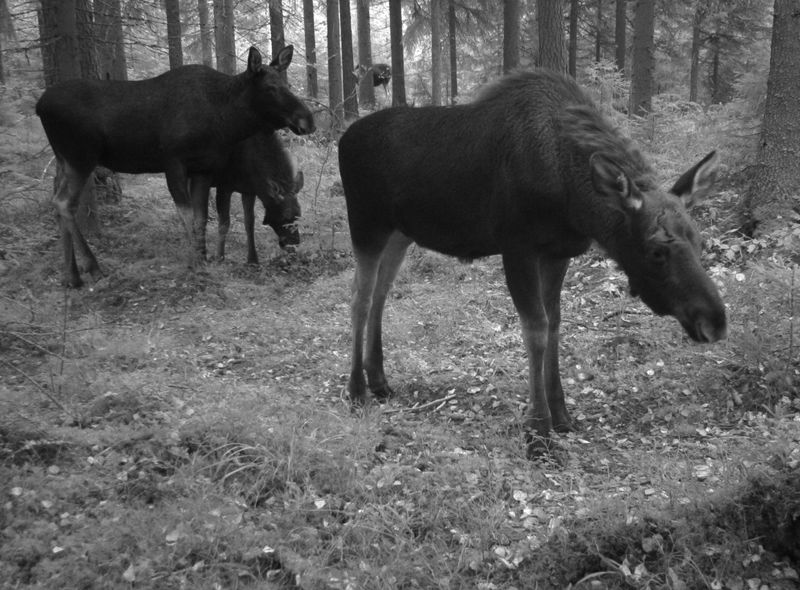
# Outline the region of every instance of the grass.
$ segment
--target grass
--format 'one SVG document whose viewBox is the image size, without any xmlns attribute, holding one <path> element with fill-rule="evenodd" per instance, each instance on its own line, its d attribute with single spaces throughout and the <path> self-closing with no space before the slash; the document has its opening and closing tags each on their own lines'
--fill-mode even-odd
<svg viewBox="0 0 800 590">
<path fill-rule="evenodd" d="M 399 396 L 387 403 L 353 411 L 344 397 L 349 364 L 349 299 L 352 271 L 343 198 L 337 185 L 335 145 L 294 140 L 293 149 L 304 172 L 302 244 L 295 256 L 284 255 L 266 229 L 257 236 L 262 266 L 246 267 L 241 219 L 234 218 L 227 259 L 194 276 L 183 269 L 183 233 L 161 177 L 125 177 L 123 199 L 101 206 L 101 234 L 91 240 L 106 277 L 78 292 L 60 288 L 60 252 L 55 223 L 42 187 L 3 195 L 9 214 L 0 225 L 0 498 L 0 586 L 11 588 L 738 588 L 794 588 L 798 585 L 800 489 L 800 404 L 795 318 L 796 264 L 777 241 L 743 242 L 720 230 L 729 191 L 700 211 L 712 275 L 721 287 L 730 312 L 730 337 L 714 346 L 691 345 L 673 319 L 658 318 L 626 294 L 626 279 L 595 251 L 573 262 L 563 295 L 562 374 L 578 432 L 560 439 L 570 458 L 563 468 L 526 461 L 521 430 L 527 373 L 519 328 L 497 259 L 467 265 L 417 248 L 411 250 L 386 307 L 386 371 Z M 45 169 L 44 139 L 29 138 L 26 170 Z M 659 144 L 659 156 L 678 172 L 675 139 Z"/>
</svg>

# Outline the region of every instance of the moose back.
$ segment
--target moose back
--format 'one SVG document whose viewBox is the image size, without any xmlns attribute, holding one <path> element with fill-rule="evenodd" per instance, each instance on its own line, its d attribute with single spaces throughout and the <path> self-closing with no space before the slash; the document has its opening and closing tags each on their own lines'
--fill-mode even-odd
<svg viewBox="0 0 800 590">
<path fill-rule="evenodd" d="M 191 248 L 190 265 L 194 266 L 206 257 L 205 234 L 209 189 L 214 172 L 225 165 L 235 144 L 259 131 L 268 132 L 287 127 L 297 134 L 310 133 L 315 128 L 311 112 L 289 89 L 280 74 L 291 63 L 293 48 L 289 46 L 279 52 L 269 65 L 264 65 L 258 49 L 250 48 L 246 71 L 234 77 L 200 65 L 182 66 L 154 78 L 139 81 L 73 80 L 62 82 L 47 89 L 37 103 L 36 109 L 56 157 L 59 172 L 53 199 L 59 215 L 64 255 L 64 284 L 78 288 L 82 283 L 79 273 L 88 271 L 95 279 L 101 274 L 96 259 L 80 233 L 74 218 L 80 193 L 96 165 L 102 165 L 118 172 L 137 173 L 165 172 L 168 187 L 182 219 Z"/>
<path fill-rule="evenodd" d="M 551 429 L 567 432 L 571 427 L 559 374 L 558 352 L 561 288 L 570 259 L 586 251 L 593 240 L 600 244 L 628 275 L 631 293 L 639 296 L 658 315 L 674 315 L 692 340 L 712 343 L 726 334 L 726 314 L 719 293 L 700 263 L 700 238 L 686 207 L 706 195 L 716 177 L 718 157 L 712 152 L 681 176 L 669 191 L 661 190 L 651 167 L 628 139 L 618 133 L 571 78 L 543 70 L 508 76 L 486 88 L 474 103 L 452 107 L 396 108 L 379 111 L 353 123 L 340 140 L 339 161 L 356 264 L 351 310 L 352 354 L 348 392 L 355 403 L 365 401 L 367 386 L 378 398 L 392 395 L 383 367 L 381 318 L 387 294 L 410 243 L 466 260 L 501 254 L 509 292 L 520 317 L 529 366 L 528 455 L 536 458 L 552 449 Z"/>
</svg>

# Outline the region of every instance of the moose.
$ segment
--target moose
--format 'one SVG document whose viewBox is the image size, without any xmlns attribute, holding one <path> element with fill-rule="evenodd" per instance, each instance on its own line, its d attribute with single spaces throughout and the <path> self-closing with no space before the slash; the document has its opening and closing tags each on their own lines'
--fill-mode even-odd
<svg viewBox="0 0 800 590">
<path fill-rule="evenodd" d="M 234 145 L 259 131 L 267 133 L 287 127 L 296 134 L 308 134 L 314 130 L 313 115 L 280 77 L 292 60 L 293 46 L 287 46 L 278 53 L 269 65 L 264 65 L 259 50 L 250 47 L 246 71 L 234 77 L 201 65 L 182 66 L 153 78 L 137 81 L 91 80 L 68 80 L 48 88 L 36 104 L 36 110 L 55 155 L 58 171 L 53 200 L 59 217 L 64 257 L 64 285 L 76 288 L 82 286 L 81 273 L 89 273 L 95 281 L 101 274 L 97 261 L 76 224 L 75 215 L 81 191 L 96 165 L 101 165 L 118 172 L 133 173 L 165 173 L 168 188 L 176 205 L 190 244 L 189 265 L 194 268 L 206 259 L 205 233 L 209 192 L 214 173 L 226 165 Z"/>
<path fill-rule="evenodd" d="M 266 210 L 262 225 L 270 225 L 278 237 L 280 247 L 286 249 L 301 243 L 297 223 L 301 213 L 297 195 L 303 186 L 304 179 L 302 171 L 297 171 L 293 157 L 283 146 L 277 134 L 259 132 L 235 145 L 227 166 L 215 176 L 211 186 L 217 186 L 216 205 L 218 216 L 218 235 L 216 255 L 220 261 L 225 258 L 225 244 L 230 225 L 230 205 L 232 192 L 237 192 L 241 194 L 247 240 L 247 264 L 259 264 L 254 239 L 254 204 L 257 195 Z"/>
<path fill-rule="evenodd" d="M 392 108 L 376 112 L 353 123 L 340 139 L 339 164 L 356 266 L 351 304 L 352 354 L 348 390 L 353 404 L 365 403 L 368 389 L 379 399 L 393 395 L 383 370 L 382 317 L 387 294 L 411 243 L 467 261 L 500 254 L 508 289 L 520 319 L 529 370 L 529 399 L 525 422 L 527 453 L 530 458 L 552 457 L 560 450 L 550 433 L 572 430 L 559 373 L 560 294 L 569 262 L 596 241 L 627 275 L 631 294 L 640 297 L 655 314 L 675 316 L 692 341 L 713 343 L 726 335 L 726 310 L 715 285 L 703 269 L 700 261 L 701 239 L 686 209 L 707 195 L 717 175 L 718 156 L 712 151 L 680 177 L 668 192 L 658 187 L 655 173 L 635 146 L 604 118 L 588 96 L 571 78 L 543 70 L 512 74 L 484 88 L 473 103 L 449 107 Z"/>
</svg>

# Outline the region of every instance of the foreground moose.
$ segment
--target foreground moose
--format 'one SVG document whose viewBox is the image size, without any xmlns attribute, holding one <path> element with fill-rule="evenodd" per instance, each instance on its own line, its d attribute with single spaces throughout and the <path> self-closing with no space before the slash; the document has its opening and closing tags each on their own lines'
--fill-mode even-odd
<svg viewBox="0 0 800 590">
<path fill-rule="evenodd" d="M 708 192 L 716 176 L 718 158 L 713 151 L 679 178 L 669 192 L 659 189 L 654 172 L 631 142 L 610 125 L 572 79 L 543 70 L 509 76 L 486 88 L 474 103 L 455 107 L 395 108 L 379 111 L 353 123 L 340 139 L 339 163 L 356 263 L 352 304 L 352 362 L 348 389 L 353 403 L 365 402 L 367 385 L 377 398 L 393 395 L 384 374 L 381 325 L 385 299 L 410 243 L 466 260 L 501 254 L 509 292 L 520 317 L 528 359 L 530 395 L 526 423 L 528 457 L 536 458 L 554 449 L 549 431 L 563 432 L 572 429 L 559 376 L 558 350 L 561 288 L 571 258 L 585 252 L 595 240 L 628 274 L 631 294 L 639 296 L 657 315 L 674 315 L 692 340 L 711 343 L 726 336 L 726 311 L 716 288 L 700 264 L 700 237 L 685 209 Z"/>
<path fill-rule="evenodd" d="M 218 222 L 217 259 L 224 260 L 226 239 L 230 228 L 230 206 L 232 191 L 241 193 L 247 240 L 247 264 L 258 264 L 254 235 L 254 208 L 256 195 L 260 199 L 265 209 L 263 225 L 270 225 L 279 238 L 279 246 L 285 249 L 299 244 L 300 238 L 297 223 L 301 213 L 297 195 L 303 186 L 304 180 L 302 172 L 297 172 L 293 158 L 283 146 L 280 138 L 275 134 L 258 133 L 236 145 L 227 166 L 215 176 L 212 185 L 217 187 L 216 200 Z"/>
<path fill-rule="evenodd" d="M 214 173 L 226 165 L 235 144 L 260 131 L 268 133 L 285 126 L 297 134 L 307 134 L 315 129 L 312 114 L 280 78 L 292 60 L 293 48 L 287 45 L 266 67 L 258 50 L 251 46 L 246 71 L 236 76 L 227 75 L 201 65 L 182 66 L 154 78 L 139 81 L 73 80 L 62 82 L 47 89 L 37 103 L 36 109 L 56 157 L 59 173 L 53 199 L 59 215 L 65 263 L 64 284 L 70 287 L 81 287 L 80 272 L 89 272 L 94 280 L 101 275 L 97 261 L 77 227 L 74 216 L 81 191 L 97 164 L 125 173 L 165 173 L 167 184 L 184 225 L 192 250 L 189 264 L 194 267 L 206 258 L 205 234 L 209 190 Z"/>
</svg>

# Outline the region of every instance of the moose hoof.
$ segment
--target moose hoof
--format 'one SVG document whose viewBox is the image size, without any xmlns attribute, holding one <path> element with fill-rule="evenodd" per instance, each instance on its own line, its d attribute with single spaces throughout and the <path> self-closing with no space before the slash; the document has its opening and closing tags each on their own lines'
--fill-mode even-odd
<svg viewBox="0 0 800 590">
<path fill-rule="evenodd" d="M 61 282 L 63 287 L 73 289 L 80 289 L 84 283 L 78 275 L 68 276 L 63 278 Z"/>
<path fill-rule="evenodd" d="M 394 391 L 384 382 L 382 385 L 375 387 L 370 388 L 373 394 L 378 401 L 383 402 L 391 398 L 395 395 Z"/>
<path fill-rule="evenodd" d="M 553 425 L 553 430 L 559 434 L 563 434 L 576 431 L 572 424 L 568 418 L 562 421 L 558 421 L 554 420 Z"/>
</svg>

